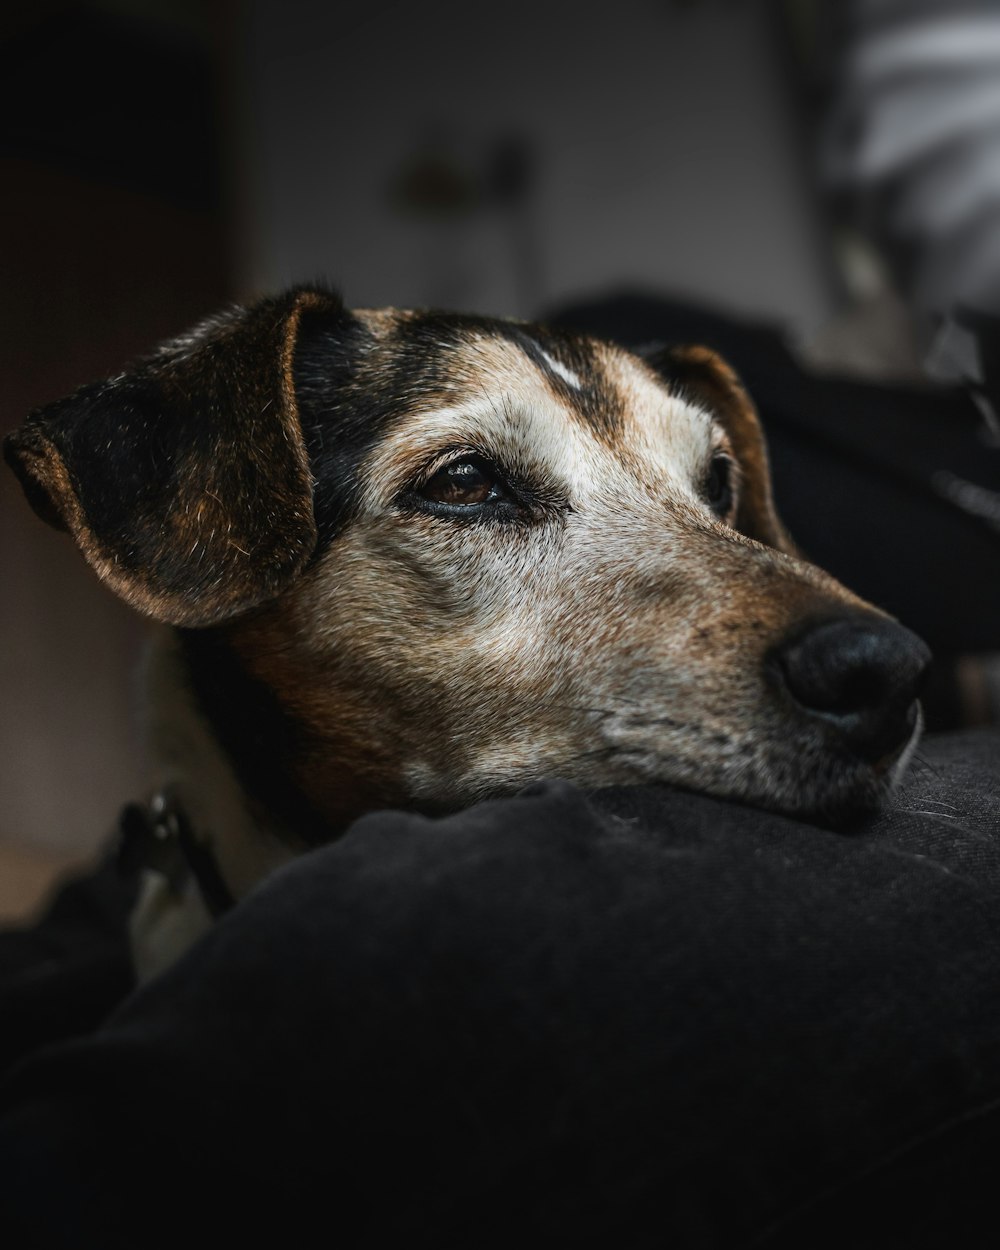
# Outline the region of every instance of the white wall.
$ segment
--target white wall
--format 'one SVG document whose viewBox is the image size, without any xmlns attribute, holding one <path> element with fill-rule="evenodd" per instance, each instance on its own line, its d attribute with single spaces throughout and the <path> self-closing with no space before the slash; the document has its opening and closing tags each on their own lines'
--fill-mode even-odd
<svg viewBox="0 0 1000 1250">
<path fill-rule="evenodd" d="M 338 284 L 351 304 L 439 304 L 526 315 L 537 305 L 624 284 L 691 294 L 735 308 L 774 315 L 805 331 L 820 325 L 832 310 L 818 234 L 797 155 L 766 0 L 708 0 L 694 4 L 626 0 L 600 5 L 513 1 L 487 6 L 452 0 L 355 6 L 300 0 L 253 0 L 245 67 L 247 92 L 248 287 L 267 289 L 321 275 Z M 495 210 L 450 226 L 406 218 L 391 203 L 385 189 L 434 126 L 448 129 L 456 154 L 472 168 L 491 139 L 501 132 L 524 131 L 534 137 L 539 173 L 533 215 L 543 278 L 531 292 L 519 292 L 514 280 L 509 226 Z"/>
</svg>

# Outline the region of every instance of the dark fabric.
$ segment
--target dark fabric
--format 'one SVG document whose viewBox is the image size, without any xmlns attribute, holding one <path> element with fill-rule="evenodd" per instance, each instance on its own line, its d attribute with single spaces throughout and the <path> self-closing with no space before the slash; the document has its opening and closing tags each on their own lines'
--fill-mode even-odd
<svg viewBox="0 0 1000 1250">
<path fill-rule="evenodd" d="M 439 821 L 386 812 L 364 818 L 338 843 L 301 857 L 228 914 L 176 968 L 127 999 L 99 1032 L 37 1053 L 8 1078 L 0 1115 L 0 1210 L 12 1229 L 5 1245 L 62 1248 L 198 1244 L 511 1246 L 720 1247 L 759 1245 L 822 1248 L 996 1244 L 994 1191 L 1000 1141 L 1000 735 L 972 732 L 927 741 L 891 811 L 846 834 L 663 787 L 608 791 L 589 797 L 558 781 Z"/>
<path fill-rule="evenodd" d="M 127 946 L 128 916 L 136 897 L 136 879 L 120 875 L 112 855 L 90 876 L 71 882 L 58 894 L 41 923 L 33 928 L 0 932 L 0 1075 L 17 1060 L 44 1044 L 96 1028 L 133 986 L 134 978 Z"/>
<path fill-rule="evenodd" d="M 776 501 L 785 523 L 807 556 L 865 598 L 890 612 L 927 641 L 940 661 L 964 653 L 996 651 L 1000 642 L 1000 440 L 989 438 L 981 415 L 970 395 L 959 387 L 884 385 L 813 373 L 798 366 L 777 328 L 651 295 L 626 293 L 550 311 L 546 319 L 638 348 L 655 343 L 702 342 L 720 352 L 738 370 L 760 409 L 770 448 Z M 985 359 L 995 362 L 1000 346 L 1000 321 L 981 318 L 976 327 Z M 1000 411 L 1000 372 L 987 376 L 986 392 Z"/>
</svg>

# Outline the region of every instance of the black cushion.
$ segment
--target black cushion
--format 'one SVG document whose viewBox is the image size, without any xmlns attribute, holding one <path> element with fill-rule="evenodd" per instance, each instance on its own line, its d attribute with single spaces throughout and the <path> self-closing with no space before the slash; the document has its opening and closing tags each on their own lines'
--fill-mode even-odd
<svg viewBox="0 0 1000 1250">
<path fill-rule="evenodd" d="M 272 1240 L 282 1245 L 507 1247 L 539 1241 L 562 1247 L 994 1245 L 993 1196 L 1000 1135 L 1000 736 L 982 731 L 927 740 L 891 810 L 846 833 L 664 787 L 612 790 L 589 796 L 559 781 L 437 821 L 391 812 L 361 819 L 341 841 L 300 858 L 239 905 L 171 971 L 126 999 L 99 1031 L 34 1052 L 7 1080 L 0 1118 L 0 1211 L 17 1227 L 12 1246 L 95 1247 Z"/>
</svg>

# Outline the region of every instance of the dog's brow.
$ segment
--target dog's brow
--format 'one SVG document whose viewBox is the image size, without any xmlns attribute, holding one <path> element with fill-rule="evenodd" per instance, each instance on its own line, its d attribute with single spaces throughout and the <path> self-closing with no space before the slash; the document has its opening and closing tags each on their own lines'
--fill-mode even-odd
<svg viewBox="0 0 1000 1250">
<path fill-rule="evenodd" d="M 558 380 L 578 391 L 583 389 L 584 383 L 579 374 L 557 359 L 532 336 L 520 327 L 513 327 L 514 331 L 513 338 L 536 367 L 550 380 Z"/>
<path fill-rule="evenodd" d="M 539 341 L 520 327 L 512 327 L 514 340 L 576 415 L 594 432 L 602 436 L 615 435 L 620 429 L 622 418 L 621 396 L 606 376 L 593 345 L 582 340 L 561 343 L 563 354 L 569 353 L 572 363 L 561 360 L 550 350 L 555 344 L 543 347 Z"/>
<path fill-rule="evenodd" d="M 570 386 L 578 390 L 582 389 L 582 383 L 577 374 L 547 353 L 543 348 L 539 347 L 539 352 L 549 370 L 557 375 Z"/>
</svg>

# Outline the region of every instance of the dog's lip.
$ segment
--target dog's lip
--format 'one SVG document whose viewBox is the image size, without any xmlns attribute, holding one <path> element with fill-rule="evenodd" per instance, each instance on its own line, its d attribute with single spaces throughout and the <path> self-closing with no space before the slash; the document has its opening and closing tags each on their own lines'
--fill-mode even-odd
<svg viewBox="0 0 1000 1250">
<path fill-rule="evenodd" d="M 842 735 L 834 734 L 817 718 L 789 717 L 784 707 L 780 725 L 772 723 L 769 735 L 755 744 L 763 776 L 739 777 L 725 776 L 710 784 L 703 776 L 679 775 L 671 766 L 677 759 L 652 749 L 641 763 L 634 757 L 627 760 L 615 753 L 616 763 L 627 766 L 631 780 L 610 784 L 663 783 L 839 829 L 848 828 L 858 821 L 865 821 L 885 805 L 904 772 L 920 737 L 924 723 L 918 699 L 906 709 L 904 736 L 874 760 L 854 751 Z M 642 725 L 630 724 L 628 738 L 641 729 L 649 731 L 646 748 L 654 747 L 656 718 L 650 717 Z M 785 776 L 781 785 L 768 784 L 766 775 L 776 770 Z"/>
<path fill-rule="evenodd" d="M 856 756 L 851 756 L 850 765 L 859 781 L 856 791 L 839 804 L 819 804 L 825 823 L 841 832 L 850 832 L 855 825 L 862 827 L 880 810 L 884 809 L 904 773 L 917 746 L 924 727 L 923 713 L 919 700 L 915 700 L 912 712 L 913 722 L 911 731 L 905 740 L 874 762 L 865 761 Z M 866 775 L 870 783 L 865 785 L 863 779 Z"/>
<path fill-rule="evenodd" d="M 923 716 L 921 702 L 915 699 L 907 710 L 907 719 L 909 730 L 905 738 L 883 755 L 869 765 L 875 775 L 880 778 L 887 777 L 897 764 L 914 748 L 923 728 Z"/>
<path fill-rule="evenodd" d="M 827 717 L 823 714 L 808 717 L 808 727 L 819 733 L 819 744 L 823 752 L 833 758 L 839 758 L 844 765 L 880 779 L 887 778 L 899 764 L 907 759 L 923 729 L 923 715 L 920 700 L 915 698 L 905 709 L 905 734 L 882 754 L 873 760 L 854 748 L 843 728 L 839 717 Z M 781 709 L 787 714 L 789 708 L 785 703 Z M 795 708 L 795 714 L 802 710 Z"/>
<path fill-rule="evenodd" d="M 902 754 L 908 744 L 909 739 L 907 741 L 874 762 L 871 766 L 872 772 L 879 777 L 883 777 L 887 775 L 892 767 Z"/>
<path fill-rule="evenodd" d="M 892 758 L 888 761 L 886 775 L 889 786 L 895 786 L 901 779 L 916 749 L 924 730 L 925 723 L 922 704 L 916 699 L 914 703 L 913 729 L 906 742 L 902 743 Z"/>
</svg>

